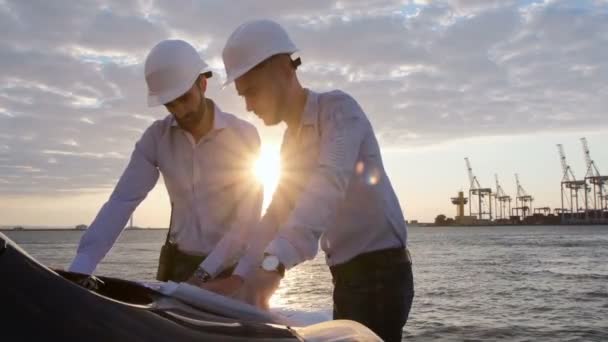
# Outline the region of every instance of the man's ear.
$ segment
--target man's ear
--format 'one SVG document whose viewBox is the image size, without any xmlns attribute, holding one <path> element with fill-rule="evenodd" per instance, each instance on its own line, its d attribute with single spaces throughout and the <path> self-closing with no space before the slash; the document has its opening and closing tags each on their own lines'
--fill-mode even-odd
<svg viewBox="0 0 608 342">
<path fill-rule="evenodd" d="M 204 93 L 206 92 L 207 86 L 207 79 L 205 76 L 201 75 L 200 74 L 197 80 L 197 84 L 200 90 Z"/>
<path fill-rule="evenodd" d="M 281 58 L 277 61 L 280 66 L 282 72 L 291 77 L 295 76 L 295 68 L 293 67 L 293 63 L 289 55 L 285 54 L 278 57 Z"/>
</svg>

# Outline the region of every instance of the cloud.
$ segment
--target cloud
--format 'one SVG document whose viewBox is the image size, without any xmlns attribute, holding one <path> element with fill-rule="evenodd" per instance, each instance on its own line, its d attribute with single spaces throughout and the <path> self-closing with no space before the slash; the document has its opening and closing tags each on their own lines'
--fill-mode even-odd
<svg viewBox="0 0 608 342">
<path fill-rule="evenodd" d="M 147 53 L 148 49 L 157 43 L 159 38 L 168 38 L 168 32 L 161 26 L 157 25 L 143 17 L 135 15 L 118 15 L 110 9 L 105 9 L 95 15 L 94 19 L 86 27 L 79 39 L 78 45 L 88 47 L 94 50 L 102 52 L 108 52 L 117 51 L 123 53 L 127 52 L 132 53 Z"/>
<path fill-rule="evenodd" d="M 231 88 L 221 90 L 218 83 L 222 81 L 221 52 L 224 41 L 236 26 L 246 20 L 265 17 L 282 22 L 298 46 L 304 63 L 299 73 L 304 85 L 317 90 L 342 89 L 352 94 L 367 112 L 383 146 L 421 146 L 478 136 L 511 135 L 548 131 L 607 129 L 608 89 L 608 4 L 604 1 L 466 1 L 456 0 L 434 1 L 329 1 L 319 0 L 292 2 L 134 0 L 130 1 L 5 1 L 0 1 L 0 103 L 0 192 L 7 193 L 73 192 L 112 188 L 121 172 L 139 136 L 150 123 L 166 114 L 163 108 L 146 108 L 142 63 L 149 49 L 163 38 L 179 38 L 191 41 L 216 71 L 208 93 L 222 108 L 261 125 L 259 121 L 243 111 L 244 105 Z"/>
</svg>

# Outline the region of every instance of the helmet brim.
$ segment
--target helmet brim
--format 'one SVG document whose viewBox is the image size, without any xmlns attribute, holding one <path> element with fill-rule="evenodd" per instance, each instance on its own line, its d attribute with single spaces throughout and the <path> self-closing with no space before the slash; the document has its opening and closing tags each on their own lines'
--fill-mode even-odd
<svg viewBox="0 0 608 342">
<path fill-rule="evenodd" d="M 148 107 L 154 107 L 166 104 L 176 99 L 188 91 L 192 86 L 198 77 L 200 75 L 196 73 L 188 83 L 184 83 L 181 87 L 177 88 L 158 94 L 148 94 L 147 101 Z M 212 71 L 205 66 L 205 69 L 201 70 L 200 74 L 207 78 L 212 77 Z"/>
</svg>

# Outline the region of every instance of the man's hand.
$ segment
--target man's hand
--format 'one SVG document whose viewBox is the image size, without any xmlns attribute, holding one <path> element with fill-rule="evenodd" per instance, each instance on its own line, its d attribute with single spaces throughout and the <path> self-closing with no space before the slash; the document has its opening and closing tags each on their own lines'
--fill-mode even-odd
<svg viewBox="0 0 608 342">
<path fill-rule="evenodd" d="M 237 275 L 232 275 L 226 278 L 212 280 L 197 286 L 199 286 L 204 289 L 226 296 L 231 296 L 241 289 L 244 282 L 243 278 Z"/>
<path fill-rule="evenodd" d="M 203 287 L 203 286 L 205 283 L 206 282 L 202 279 L 198 277 L 193 275 L 186 281 L 186 283 L 199 287 Z"/>
<path fill-rule="evenodd" d="M 84 277 L 76 281 L 79 285 L 89 290 L 94 291 L 98 291 L 101 285 L 102 286 L 106 284 L 103 281 L 96 277 L 92 275 L 91 275 L 87 277 Z"/>
<path fill-rule="evenodd" d="M 279 287 L 282 277 L 278 272 L 274 272 L 258 269 L 252 279 L 245 284 L 243 293 L 242 294 L 244 300 L 249 303 L 265 310 L 269 310 L 269 300 Z"/>
<path fill-rule="evenodd" d="M 201 267 L 199 266 L 193 273 L 193 275 L 186 281 L 187 283 L 195 286 L 200 287 L 206 282 L 212 279 L 212 276 L 206 271 Z"/>
</svg>

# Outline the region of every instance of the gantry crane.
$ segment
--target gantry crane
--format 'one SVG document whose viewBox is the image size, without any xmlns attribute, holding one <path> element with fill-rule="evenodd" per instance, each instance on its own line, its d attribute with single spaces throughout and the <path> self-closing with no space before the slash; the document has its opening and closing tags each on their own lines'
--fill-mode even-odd
<svg viewBox="0 0 608 342">
<path fill-rule="evenodd" d="M 492 220 L 492 188 L 482 188 L 477 178 L 473 173 L 471 165 L 467 156 L 465 159 L 470 183 L 469 196 L 469 216 L 478 216 L 479 220 L 487 219 Z M 474 201 L 474 197 L 477 197 L 477 212 L 472 212 L 472 203 L 476 201 Z"/>
<path fill-rule="evenodd" d="M 516 172 L 515 176 L 517 188 L 516 205 L 515 209 L 515 216 L 525 219 L 532 210 L 533 197 L 526 192 L 520 183 L 518 174 Z"/>
<path fill-rule="evenodd" d="M 580 207 L 579 202 L 579 196 L 581 191 L 586 192 L 586 180 L 577 180 L 571 168 L 567 162 L 563 146 L 561 144 L 557 144 L 559 154 L 562 168 L 561 193 L 561 208 L 556 213 L 561 215 L 562 224 L 566 222 L 566 213 L 571 213 L 567 216 L 571 218 L 573 213 L 578 212 Z"/>
<path fill-rule="evenodd" d="M 594 211 L 606 211 L 608 204 L 608 195 L 605 187 L 608 182 L 608 176 L 602 176 L 599 171 L 595 163 L 591 158 L 587 140 L 583 137 L 581 140 L 582 145 L 585 156 L 586 165 L 585 186 L 589 188 L 585 192 L 585 209 L 587 218 L 589 217 L 590 203 L 592 201 Z M 587 193 L 592 192 L 591 198 L 588 198 Z"/>
<path fill-rule="evenodd" d="M 496 187 L 495 200 L 498 202 L 495 205 L 496 215 L 495 215 L 497 219 L 506 219 L 509 214 L 510 216 L 511 210 L 511 204 L 512 198 L 505 193 L 499 182 L 497 173 L 495 176 Z M 508 206 L 508 211 L 507 209 Z"/>
</svg>

